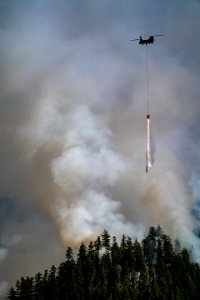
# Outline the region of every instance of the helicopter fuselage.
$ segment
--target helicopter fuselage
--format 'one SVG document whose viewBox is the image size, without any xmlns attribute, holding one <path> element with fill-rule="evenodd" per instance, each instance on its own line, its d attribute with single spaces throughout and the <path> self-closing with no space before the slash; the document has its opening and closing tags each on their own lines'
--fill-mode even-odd
<svg viewBox="0 0 200 300">
<path fill-rule="evenodd" d="M 143 39 L 140 35 L 139 44 L 145 45 L 152 44 L 154 43 L 154 38 L 155 37 L 151 36 L 147 39 Z"/>
</svg>

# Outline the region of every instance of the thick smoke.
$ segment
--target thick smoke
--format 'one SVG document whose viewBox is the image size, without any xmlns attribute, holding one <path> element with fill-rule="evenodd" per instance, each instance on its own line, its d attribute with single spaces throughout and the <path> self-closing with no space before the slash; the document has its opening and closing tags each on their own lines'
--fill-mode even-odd
<svg viewBox="0 0 200 300">
<path fill-rule="evenodd" d="M 51 161 L 51 169 L 54 181 L 59 188 L 62 196 L 56 200 L 52 208 L 58 224 L 60 227 L 62 239 L 65 243 L 71 240 L 78 243 L 83 239 L 89 239 L 102 230 L 105 226 L 117 234 L 124 232 L 130 234 L 135 231 L 135 227 L 126 221 L 123 215 L 117 212 L 122 204 L 111 197 L 112 196 L 108 189 L 113 187 L 128 168 L 128 161 L 121 155 L 114 150 L 110 144 L 111 134 L 101 123 L 98 123 L 98 117 L 93 114 L 85 107 L 75 107 L 68 117 L 68 128 L 63 139 L 65 141 L 62 154 Z"/>
<path fill-rule="evenodd" d="M 6 287 L 10 269 L 9 260 L 12 254 L 13 259 L 20 260 L 20 248 L 28 254 L 22 267 L 23 272 L 36 270 L 31 264 L 25 265 L 33 252 L 39 253 L 41 248 L 35 237 L 38 226 L 46 230 L 39 232 L 56 256 L 59 250 L 50 246 L 55 243 L 51 221 L 55 227 L 62 246 L 77 247 L 81 241 L 89 241 L 106 229 L 118 237 L 123 233 L 141 239 L 150 226 L 160 224 L 166 232 L 175 238 L 179 238 L 183 245 L 191 249 L 194 259 L 200 261 L 199 253 L 200 243 L 196 233 L 199 229 L 199 171 L 198 167 L 199 147 L 197 139 L 199 127 L 199 95 L 198 72 L 194 58 L 198 54 L 192 46 L 185 48 L 185 36 L 190 40 L 191 31 L 199 22 L 199 3 L 195 3 L 193 8 L 185 4 L 182 8 L 188 18 L 189 24 L 177 14 L 180 5 L 176 5 L 168 11 L 159 33 L 156 26 L 161 20 L 160 16 L 164 7 L 154 3 L 154 9 L 142 1 L 117 4 L 113 1 L 97 4 L 87 0 L 86 4 L 61 2 L 53 5 L 41 4 L 37 1 L 29 6 L 22 1 L 20 7 L 12 5 L 4 5 L 4 17 L 1 22 L 1 79 L 0 93 L 1 118 L 0 135 L 1 141 L 0 156 L 1 160 L 0 189 L 1 195 L 14 199 L 15 206 L 26 207 L 27 214 L 24 222 L 22 217 L 5 224 L 0 250 L 0 263 L 7 267 L 5 282 L 1 281 L 0 292 Z M 166 38 L 158 41 L 149 49 L 151 117 L 156 149 L 156 160 L 150 173 L 145 173 L 146 132 L 145 127 L 146 104 L 145 77 L 145 49 L 137 44 L 129 44 L 129 39 L 151 28 L 154 34 L 167 34 Z M 142 14 L 149 15 L 141 25 Z M 36 210 L 40 216 L 39 221 L 35 220 Z M 132 20 L 132 9 L 138 12 Z M 9 210 L 4 213 L 9 216 Z M 193 13 L 192 20 L 189 13 Z"/>
</svg>

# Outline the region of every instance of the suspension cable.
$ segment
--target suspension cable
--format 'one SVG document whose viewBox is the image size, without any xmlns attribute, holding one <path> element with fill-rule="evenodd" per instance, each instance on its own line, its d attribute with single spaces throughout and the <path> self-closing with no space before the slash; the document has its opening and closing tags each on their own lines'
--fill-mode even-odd
<svg viewBox="0 0 200 300">
<path fill-rule="evenodd" d="M 149 97 L 149 72 L 148 57 L 148 45 L 146 45 L 146 96 L 147 100 L 146 98 L 147 102 L 147 114 L 151 113 L 150 112 L 150 108 Z"/>
</svg>

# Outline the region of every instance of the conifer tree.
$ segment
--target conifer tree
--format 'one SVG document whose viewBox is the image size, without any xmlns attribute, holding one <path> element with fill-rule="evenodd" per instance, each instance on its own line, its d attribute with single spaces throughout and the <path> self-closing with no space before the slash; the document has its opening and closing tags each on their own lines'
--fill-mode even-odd
<svg viewBox="0 0 200 300">
<path fill-rule="evenodd" d="M 106 250 L 110 250 L 110 236 L 107 230 L 104 229 L 103 233 L 102 234 L 102 246 L 105 247 Z"/>
<path fill-rule="evenodd" d="M 35 298 L 39 300 L 40 299 L 42 299 L 43 290 L 42 279 L 42 275 L 41 273 L 37 273 L 35 276 L 34 280 L 35 284 L 34 283 Z"/>
<path fill-rule="evenodd" d="M 17 293 L 15 289 L 12 287 L 11 287 L 8 293 L 8 298 L 7 299 L 11 300 L 15 300 L 19 297 L 17 297 Z"/>
<path fill-rule="evenodd" d="M 99 250 L 101 250 L 102 246 L 102 244 L 100 236 L 98 236 L 96 242 L 95 240 L 94 245 L 95 249 L 98 253 L 99 255 Z"/>
</svg>

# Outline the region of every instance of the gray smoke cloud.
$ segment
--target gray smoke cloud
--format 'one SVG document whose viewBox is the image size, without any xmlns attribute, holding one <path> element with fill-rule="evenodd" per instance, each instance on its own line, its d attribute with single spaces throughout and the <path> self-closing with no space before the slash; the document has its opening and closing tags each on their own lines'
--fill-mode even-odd
<svg viewBox="0 0 200 300">
<path fill-rule="evenodd" d="M 1 116 L 0 137 L 1 141 L 0 154 L 1 161 L 0 194 L 11 200 L 4 200 L 0 250 L 1 278 L 0 291 L 7 289 L 7 282 L 12 282 L 22 275 L 32 274 L 60 259 L 62 250 L 69 245 L 76 247 L 83 241 L 88 241 L 94 238 L 106 228 L 114 235 L 120 237 L 123 233 L 141 239 L 150 226 L 160 224 L 166 232 L 175 238 L 179 238 L 183 245 L 191 249 L 194 259 L 199 262 L 200 244 L 197 234 L 199 227 L 199 139 L 199 70 L 197 65 L 199 41 L 194 37 L 198 35 L 200 6 L 198 2 L 186 3 L 173 2 L 143 1 L 105 2 L 97 3 L 88 0 L 83 3 L 79 1 L 35 2 L 20 1 L 16 3 L 2 1 L 0 32 L 1 43 L 0 84 L 0 106 Z M 150 173 L 145 174 L 146 129 L 145 48 L 128 40 L 143 34 L 163 34 L 149 50 L 151 126 L 156 147 L 156 155 L 154 165 Z M 17 271 L 13 273 L 12 263 L 16 264 Z M 29 261 L 34 254 L 34 265 Z M 44 246 L 48 244 L 48 256 Z M 23 260 L 23 264 L 16 263 Z"/>
</svg>

